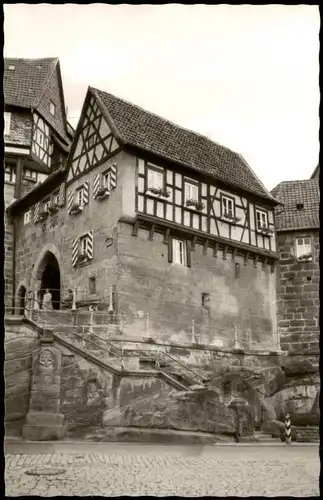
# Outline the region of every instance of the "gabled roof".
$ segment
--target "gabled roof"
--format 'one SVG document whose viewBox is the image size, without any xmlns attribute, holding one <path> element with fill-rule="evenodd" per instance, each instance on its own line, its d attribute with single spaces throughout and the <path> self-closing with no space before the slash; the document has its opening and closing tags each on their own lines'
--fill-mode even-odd
<svg viewBox="0 0 323 500">
<path fill-rule="evenodd" d="M 320 227 L 319 216 L 320 195 L 319 184 L 319 179 L 315 179 L 292 181 L 285 181 L 280 183 L 271 191 L 272 195 L 284 204 L 284 210 L 278 209 L 275 215 L 276 227 L 276 231 L 311 229 L 317 229 Z M 304 209 L 297 209 L 297 204 L 304 204 Z"/>
<path fill-rule="evenodd" d="M 27 109 L 36 109 L 43 117 L 59 134 L 64 141 L 69 145 L 70 140 L 67 129 L 64 96 L 59 62 L 59 58 L 28 59 L 16 58 L 4 58 L 4 76 L 3 80 L 4 94 L 4 101 L 6 106 L 14 106 Z M 47 108 L 42 105 L 42 99 L 47 88 L 55 71 L 57 72 L 61 109 L 61 118 L 57 119 L 52 116 Z"/>
<path fill-rule="evenodd" d="M 278 203 L 265 188 L 241 155 L 197 133 L 179 126 L 165 119 L 113 95 L 90 87 L 90 91 L 97 99 L 117 140 L 127 146 L 138 148 L 161 158 L 178 164 L 214 178 L 218 180 L 252 193 L 275 204 Z"/>
<path fill-rule="evenodd" d="M 15 106 L 27 108 L 34 108 L 37 104 L 48 81 L 58 61 L 57 58 L 34 59 L 4 58 L 4 74 L 3 78 L 4 94 L 4 100 L 5 104 Z"/>
</svg>

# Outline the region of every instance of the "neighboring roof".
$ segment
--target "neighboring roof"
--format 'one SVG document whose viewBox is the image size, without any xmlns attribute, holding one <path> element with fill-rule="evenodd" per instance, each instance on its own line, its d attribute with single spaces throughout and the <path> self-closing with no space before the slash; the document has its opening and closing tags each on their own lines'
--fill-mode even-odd
<svg viewBox="0 0 323 500">
<path fill-rule="evenodd" d="M 4 74 L 3 78 L 4 96 L 4 100 L 5 104 L 15 106 L 27 108 L 34 108 L 37 104 L 48 81 L 58 61 L 57 58 L 34 59 L 4 58 Z"/>
<path fill-rule="evenodd" d="M 66 170 L 65 166 L 55 171 L 49 175 L 42 183 L 38 183 L 34 188 L 29 191 L 22 197 L 12 202 L 8 207 L 6 211 L 11 215 L 15 215 L 23 210 L 27 209 L 49 194 L 63 182 L 66 176 Z"/>
<path fill-rule="evenodd" d="M 181 127 L 165 119 L 113 95 L 90 87 L 89 89 L 96 97 L 117 139 L 126 146 L 135 147 L 186 167 L 257 195 L 276 204 L 278 203 L 266 189 L 251 169 L 242 156 L 200 134 Z"/>
<path fill-rule="evenodd" d="M 284 181 L 277 185 L 271 192 L 274 196 L 284 204 L 284 210 L 278 209 L 275 215 L 276 229 L 278 231 L 308 229 L 312 228 L 315 229 L 320 227 L 319 216 L 320 195 L 319 184 L 319 179 L 314 179 L 294 181 Z M 303 203 L 304 207 L 303 210 L 298 210 L 296 205 Z"/>
<path fill-rule="evenodd" d="M 28 59 L 16 58 L 4 58 L 4 76 L 3 80 L 4 94 L 4 101 L 6 106 L 14 106 L 29 109 L 36 109 L 45 119 L 60 135 L 65 142 L 69 144 L 71 139 L 68 136 L 66 120 L 64 96 L 61 77 L 59 58 Z M 44 104 L 42 98 L 56 70 L 57 74 L 61 108 L 62 113 L 54 118 Z"/>
<path fill-rule="evenodd" d="M 320 165 L 318 164 L 314 170 L 311 176 L 311 179 L 319 177 L 320 173 Z"/>
</svg>

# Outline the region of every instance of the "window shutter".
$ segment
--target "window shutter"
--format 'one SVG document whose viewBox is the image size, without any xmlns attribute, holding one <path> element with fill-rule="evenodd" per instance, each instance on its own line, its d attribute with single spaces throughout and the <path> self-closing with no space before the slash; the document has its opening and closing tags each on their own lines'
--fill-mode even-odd
<svg viewBox="0 0 323 500">
<path fill-rule="evenodd" d="M 77 236 L 75 239 L 74 237 L 72 248 L 72 266 L 75 267 L 79 251 L 79 239 Z"/>
<path fill-rule="evenodd" d="M 34 223 L 37 223 L 39 217 L 40 207 L 40 202 L 39 202 L 35 204 L 34 209 L 34 218 L 33 216 Z"/>
<path fill-rule="evenodd" d="M 83 203 L 84 205 L 88 204 L 89 200 L 89 183 L 90 182 L 86 181 L 83 186 Z"/>
<path fill-rule="evenodd" d="M 62 207 L 64 206 L 65 202 L 65 194 L 66 184 L 64 183 L 62 183 L 59 190 L 59 206 Z"/>
<path fill-rule="evenodd" d="M 71 191 L 70 193 L 69 191 L 67 204 L 68 206 L 68 213 L 71 213 L 71 209 L 74 201 L 74 191 Z"/>
<path fill-rule="evenodd" d="M 168 242 L 168 262 L 171 263 L 173 262 L 173 241 L 171 237 L 169 237 Z"/>
<path fill-rule="evenodd" d="M 187 267 L 191 267 L 191 241 L 189 240 L 187 240 L 186 243 L 187 262 Z"/>
<path fill-rule="evenodd" d="M 95 176 L 94 175 L 93 186 L 93 197 L 96 198 L 97 193 L 99 190 L 101 186 L 101 175 L 100 173 Z"/>
<path fill-rule="evenodd" d="M 93 259 L 93 231 L 89 231 L 87 234 L 87 258 L 89 259 Z"/>
<path fill-rule="evenodd" d="M 114 163 L 111 167 L 110 184 L 110 190 L 112 190 L 116 188 L 117 182 L 117 165 L 115 164 Z"/>
</svg>

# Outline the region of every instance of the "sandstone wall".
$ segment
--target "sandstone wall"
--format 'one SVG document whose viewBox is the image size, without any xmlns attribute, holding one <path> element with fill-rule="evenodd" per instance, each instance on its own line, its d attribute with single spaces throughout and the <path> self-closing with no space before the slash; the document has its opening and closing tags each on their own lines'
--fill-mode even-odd
<svg viewBox="0 0 323 500">
<path fill-rule="evenodd" d="M 238 335 L 243 342 L 250 338 L 254 346 L 261 348 L 273 348 L 274 342 L 276 313 L 275 312 L 275 276 L 269 265 L 264 269 L 261 263 L 254 264 L 251 259 L 246 266 L 242 257 L 237 255 L 234 262 L 230 253 L 224 260 L 221 252 L 215 259 L 211 247 L 205 255 L 202 246 L 198 244 L 192 254 L 191 268 L 168 263 L 168 247 L 163 242 L 163 235 L 155 232 L 153 241 L 149 240 L 149 232 L 141 228 L 136 237 L 132 236 L 132 226 L 124 223 L 119 223 L 118 236 L 118 314 L 124 318 L 123 331 L 128 335 L 139 336 L 143 329 L 142 313 L 150 315 L 151 336 L 165 340 L 180 341 L 191 341 L 191 322 L 194 320 L 196 336 L 200 343 L 211 345 L 232 346 L 234 339 L 234 328 L 237 327 Z M 239 264 L 239 274 L 237 277 L 235 264 Z"/>
<path fill-rule="evenodd" d="M 320 247 L 318 231 L 293 232 L 293 231 L 278 233 L 277 241 L 280 258 L 277 270 L 277 298 L 278 306 L 277 310 L 278 326 L 280 332 L 281 346 L 283 350 L 292 352 L 319 351 L 319 285 L 320 279 L 319 256 Z M 307 237 L 312 237 L 313 257 L 312 262 L 298 262 L 295 255 L 295 241 L 297 237 Z"/>
<path fill-rule="evenodd" d="M 32 368 L 32 354 L 38 347 L 38 332 L 21 320 L 5 319 L 5 340 L 4 347 L 5 353 L 4 368 L 5 390 L 5 420 L 6 434 L 20 435 L 25 417 L 28 411 L 29 401 L 30 397 Z"/>
</svg>

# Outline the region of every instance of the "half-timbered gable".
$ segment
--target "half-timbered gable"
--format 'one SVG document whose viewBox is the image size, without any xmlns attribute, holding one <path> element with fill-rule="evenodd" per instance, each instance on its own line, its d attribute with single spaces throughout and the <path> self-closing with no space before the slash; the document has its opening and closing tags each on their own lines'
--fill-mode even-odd
<svg viewBox="0 0 323 500">
<path fill-rule="evenodd" d="M 83 108 L 82 117 L 79 124 L 74 144 L 72 148 L 69 160 L 69 169 L 67 182 L 71 182 L 75 179 L 101 164 L 114 155 L 120 148 L 94 96 L 88 95 Z M 95 182 L 96 190 L 102 186 L 98 186 L 98 177 Z M 99 184 L 103 183 L 105 179 L 101 178 Z M 112 173 L 111 182 L 114 177 Z"/>
</svg>

